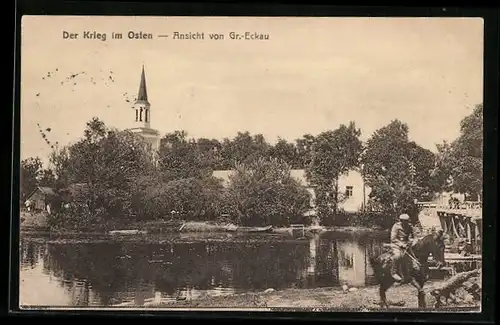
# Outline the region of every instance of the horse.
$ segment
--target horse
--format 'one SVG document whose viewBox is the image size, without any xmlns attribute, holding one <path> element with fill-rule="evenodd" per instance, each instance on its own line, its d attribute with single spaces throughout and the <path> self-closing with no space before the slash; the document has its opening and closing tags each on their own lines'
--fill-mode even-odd
<svg viewBox="0 0 500 325">
<path fill-rule="evenodd" d="M 444 265 L 444 253 L 445 249 L 444 234 L 442 230 L 437 230 L 419 239 L 410 246 L 414 256 L 410 256 L 410 253 L 406 253 L 401 260 L 401 263 L 405 269 L 403 283 L 411 283 L 417 290 L 418 304 L 418 308 L 426 308 L 425 293 L 423 289 L 425 283 L 427 279 L 428 271 L 428 258 L 431 253 L 437 264 L 438 269 Z M 380 304 L 381 308 L 389 308 L 386 298 L 386 291 L 396 282 L 391 275 L 391 268 L 393 261 L 391 251 L 386 251 L 375 257 L 369 258 L 374 271 L 379 287 Z"/>
</svg>

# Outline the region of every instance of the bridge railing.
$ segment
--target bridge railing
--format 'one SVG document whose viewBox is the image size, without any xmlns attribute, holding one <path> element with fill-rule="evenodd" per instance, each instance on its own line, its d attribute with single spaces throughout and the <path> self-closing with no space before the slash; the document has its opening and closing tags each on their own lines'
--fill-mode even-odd
<svg viewBox="0 0 500 325">
<path fill-rule="evenodd" d="M 433 208 L 443 210 L 465 210 L 482 209 L 482 202 L 476 201 L 464 201 L 466 202 L 453 203 L 445 204 L 441 203 L 429 202 L 417 202 L 418 207 L 429 208 Z"/>
</svg>

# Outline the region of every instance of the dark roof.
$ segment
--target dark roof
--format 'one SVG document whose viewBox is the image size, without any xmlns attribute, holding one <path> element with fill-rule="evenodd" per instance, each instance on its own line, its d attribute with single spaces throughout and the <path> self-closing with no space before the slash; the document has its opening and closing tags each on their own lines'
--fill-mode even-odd
<svg viewBox="0 0 500 325">
<path fill-rule="evenodd" d="M 147 90 L 146 83 L 144 67 L 143 65 L 142 70 L 141 77 L 138 95 L 137 100 L 137 102 L 148 102 Z"/>
<path fill-rule="evenodd" d="M 38 191 L 45 195 L 55 195 L 55 192 L 52 188 L 48 187 L 40 187 L 40 186 L 35 189 L 28 195 L 26 200 L 28 200 Z"/>
</svg>

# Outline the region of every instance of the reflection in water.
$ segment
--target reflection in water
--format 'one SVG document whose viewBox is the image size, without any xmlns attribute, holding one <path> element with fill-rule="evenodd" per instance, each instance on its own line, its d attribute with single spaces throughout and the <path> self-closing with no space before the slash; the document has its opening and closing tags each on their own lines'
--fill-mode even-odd
<svg viewBox="0 0 500 325">
<path fill-rule="evenodd" d="M 184 299 L 192 299 L 206 295 L 224 295 L 243 292 L 264 290 L 268 288 L 281 289 L 297 287 L 329 287 L 342 285 L 361 286 L 372 284 L 373 272 L 366 256 L 379 252 L 380 242 L 372 240 L 339 239 L 327 234 L 326 236 L 316 235 L 308 241 L 272 241 L 265 240 L 249 243 L 222 242 L 210 243 L 203 242 L 164 244 L 103 243 L 87 244 L 42 244 L 27 240 L 21 242 L 21 287 L 20 298 L 22 305 L 82 306 L 139 305 Z"/>
</svg>

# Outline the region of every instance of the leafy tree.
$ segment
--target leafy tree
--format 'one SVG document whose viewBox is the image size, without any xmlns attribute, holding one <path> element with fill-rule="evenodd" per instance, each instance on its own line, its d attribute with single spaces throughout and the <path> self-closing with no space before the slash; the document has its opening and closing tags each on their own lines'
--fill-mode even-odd
<svg viewBox="0 0 500 325">
<path fill-rule="evenodd" d="M 49 187 L 54 188 L 56 183 L 56 177 L 52 169 L 43 169 L 40 174 L 38 182 L 39 186 Z"/>
<path fill-rule="evenodd" d="M 277 142 L 274 146 L 270 148 L 269 156 L 273 158 L 279 159 L 285 162 L 291 166 L 296 168 L 299 164 L 298 163 L 297 151 L 294 143 L 290 143 L 283 139 L 279 138 Z"/>
<path fill-rule="evenodd" d="M 483 104 L 478 104 L 471 114 L 463 119 L 460 124 L 461 128 L 460 136 L 450 144 L 444 144 L 438 147 L 440 164 L 434 173 L 441 176 L 442 179 L 449 180 L 447 184 L 447 188 L 459 193 L 463 193 L 468 197 L 474 199 L 482 196 L 483 172 Z"/>
<path fill-rule="evenodd" d="M 436 158 L 433 153 L 408 140 L 408 125 L 398 120 L 394 120 L 389 124 L 376 131 L 368 141 L 362 157 L 363 169 L 363 175 L 367 184 L 371 189 L 370 197 L 372 206 L 393 216 L 402 213 L 409 213 L 413 218 L 417 218 L 417 211 L 414 203 L 415 199 L 430 199 L 440 186 L 433 173 L 436 162 Z"/>
<path fill-rule="evenodd" d="M 69 187 L 77 185 L 75 190 L 69 192 L 71 198 L 73 213 L 68 213 L 70 217 L 78 215 L 85 224 L 96 224 L 102 222 L 112 222 L 114 218 L 119 217 L 122 221 L 132 214 L 131 199 L 132 193 L 131 189 L 136 177 L 140 175 L 147 175 L 153 170 L 152 153 L 148 150 L 148 146 L 138 136 L 127 131 L 108 130 L 103 122 L 95 118 L 87 123 L 83 139 L 68 147 L 62 158 L 55 155 L 54 161 L 65 162 L 59 166 L 59 172 L 66 177 Z"/>
<path fill-rule="evenodd" d="M 214 220 L 219 214 L 219 205 L 222 188 L 220 181 L 212 177 L 194 178 L 196 177 L 172 180 L 164 183 L 160 178 L 154 176 L 138 178 L 134 190 L 134 206 L 137 210 L 137 219 L 150 220 L 165 218 L 171 218 L 171 211 L 176 211 L 178 216 L 185 220 Z"/>
<path fill-rule="evenodd" d="M 296 140 L 295 144 L 296 150 L 296 155 L 295 168 L 302 169 L 307 167 L 311 163 L 312 157 L 312 153 L 313 145 L 315 141 L 315 137 L 309 134 L 305 134 L 302 138 Z"/>
<path fill-rule="evenodd" d="M 338 129 L 321 133 L 316 137 L 312 147 L 312 160 L 306 171 L 306 174 L 311 184 L 316 185 L 316 203 L 318 207 L 318 214 L 322 219 L 337 212 L 337 206 L 339 202 L 338 187 L 338 180 L 341 175 L 358 166 L 360 156 L 362 149 L 362 144 L 359 138 L 361 132 L 356 127 L 354 122 L 350 122 L 349 126 L 341 125 Z"/>
<path fill-rule="evenodd" d="M 187 133 L 184 131 L 176 131 L 173 133 L 166 134 L 161 141 L 159 153 L 161 169 L 168 180 L 180 179 L 194 177 L 201 177 L 204 170 L 208 167 L 203 160 L 198 148 L 195 140 L 187 138 Z"/>
<path fill-rule="evenodd" d="M 239 132 L 233 140 L 225 139 L 222 144 L 221 155 L 222 162 L 221 164 L 225 169 L 229 169 L 237 163 L 250 163 L 256 160 L 264 157 L 268 157 L 271 146 L 267 143 L 262 135 L 258 134 L 253 136 L 248 132 Z"/>
<path fill-rule="evenodd" d="M 49 158 L 50 164 L 55 177 L 54 187 L 58 190 L 67 187 L 70 183 L 70 174 L 69 161 L 70 163 L 69 148 L 71 146 L 65 146 L 60 148 L 55 148 L 50 154 Z"/>
<path fill-rule="evenodd" d="M 33 158 L 31 157 L 21 161 L 20 181 L 21 198 L 23 202 L 27 197 L 38 185 L 38 179 L 41 173 L 42 167 L 42 163 L 39 157 Z"/>
<path fill-rule="evenodd" d="M 230 176 L 230 183 L 224 195 L 225 212 L 234 217 L 234 221 L 239 224 L 252 226 L 273 224 L 275 225 L 288 224 L 291 218 L 301 217 L 310 207 L 310 193 L 290 175 L 290 166 L 284 162 L 276 159 L 268 159 L 260 158 L 249 163 L 236 165 L 235 174 Z"/>
<path fill-rule="evenodd" d="M 220 169 L 221 155 L 222 144 L 218 140 L 214 139 L 200 138 L 196 140 L 198 153 L 200 157 L 200 161 L 202 162 L 202 168 L 210 170 Z"/>
</svg>

